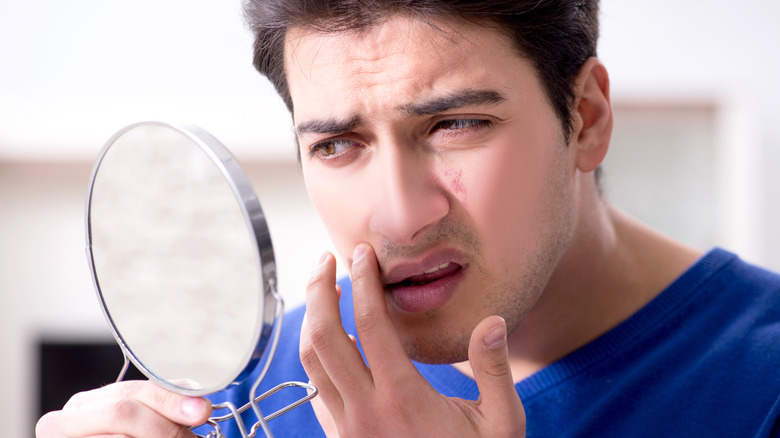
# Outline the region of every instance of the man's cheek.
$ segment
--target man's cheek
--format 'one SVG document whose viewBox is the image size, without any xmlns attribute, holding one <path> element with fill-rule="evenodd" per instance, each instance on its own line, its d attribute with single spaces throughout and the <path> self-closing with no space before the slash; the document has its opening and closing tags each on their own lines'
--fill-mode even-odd
<svg viewBox="0 0 780 438">
<path fill-rule="evenodd" d="M 310 194 L 312 201 L 338 253 L 340 259 L 345 262 L 348 268 L 351 261 L 351 253 L 356 244 L 368 239 L 361 235 L 363 228 L 360 222 L 360 215 L 355 210 L 354 202 L 350 202 L 350 195 L 336 196 L 331 196 L 327 194 L 321 196 Z"/>
</svg>

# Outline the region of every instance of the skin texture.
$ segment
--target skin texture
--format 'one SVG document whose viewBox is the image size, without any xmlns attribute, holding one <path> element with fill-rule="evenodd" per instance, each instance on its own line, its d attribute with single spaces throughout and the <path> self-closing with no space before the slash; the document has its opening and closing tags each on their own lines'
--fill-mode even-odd
<svg viewBox="0 0 780 438">
<path fill-rule="evenodd" d="M 438 21 L 435 27 L 400 14 L 361 32 L 325 34 L 295 27 L 287 33 L 285 58 L 306 187 L 352 277 L 356 325 L 368 365 L 340 323 L 335 256 L 326 253 L 313 270 L 307 289 L 307 313 L 301 333 L 301 360 L 312 382 L 321 390 L 312 406 L 328 436 L 524 436 L 525 412 L 512 384 L 580 347 L 635 313 L 685 270 L 700 254 L 646 228 L 607 203 L 600 195 L 592 174 L 607 153 L 612 126 L 608 73 L 596 58 L 585 61 L 574 83 L 573 132 L 565 136 L 531 66 L 496 29 L 451 21 Z M 204 423 L 212 409 L 206 400 L 173 395 L 149 382 L 123 382 L 74 396 L 62 410 L 44 415 L 36 426 L 37 437 L 192 437 L 186 426 Z M 416 371 L 409 358 L 452 364 L 476 380 L 481 396 L 477 402 L 442 397 Z M 398 282 L 425 272 L 422 282 Z"/>
</svg>

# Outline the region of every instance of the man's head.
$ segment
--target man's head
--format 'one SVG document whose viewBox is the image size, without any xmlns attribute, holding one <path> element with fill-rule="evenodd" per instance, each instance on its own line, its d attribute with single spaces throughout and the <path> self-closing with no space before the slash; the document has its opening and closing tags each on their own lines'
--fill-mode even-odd
<svg viewBox="0 0 780 438">
<path fill-rule="evenodd" d="M 418 0 L 412 1 L 376 0 L 245 0 L 245 15 L 255 37 L 253 62 L 256 69 L 269 78 L 292 113 L 294 106 L 289 94 L 283 59 L 285 36 L 290 27 L 305 27 L 329 33 L 366 30 L 380 23 L 388 17 L 400 13 L 413 15 L 422 20 L 451 19 L 463 20 L 485 26 L 496 26 L 510 38 L 521 55 L 528 58 L 537 71 L 546 93 L 567 134 L 571 132 L 571 110 L 573 81 L 582 64 L 590 57 L 596 56 L 598 33 L 598 0 Z"/>
<path fill-rule="evenodd" d="M 427 362 L 465 361 L 470 331 L 487 315 L 498 314 L 505 318 L 509 330 L 515 329 L 542 294 L 577 234 L 583 209 L 583 175 L 592 172 L 603 158 L 611 125 L 606 72 L 593 57 L 572 64 L 573 71 L 559 74 L 568 84 L 562 95 L 568 111 L 563 117 L 549 80 L 542 79 L 547 65 L 525 54 L 511 33 L 480 16 L 410 12 L 398 5 L 382 14 L 366 13 L 361 26 L 345 27 L 334 11 L 324 15 L 332 19 L 287 20 L 293 24 L 281 33 L 281 48 L 267 52 L 276 54 L 280 68 L 273 79 L 293 111 L 307 190 L 344 262 L 350 267 L 353 247 L 362 242 L 371 244 L 376 252 L 389 313 L 411 358 Z M 543 28 L 552 42 L 554 33 L 542 20 L 525 24 Z M 270 73 L 267 55 L 261 55 L 259 65 Z M 534 41 L 540 37 L 524 29 L 524 40 Z M 573 9 L 559 13 L 569 17 L 582 13 Z M 528 14 L 548 6 L 548 2 L 540 2 Z M 423 2 L 407 2 L 416 9 Z"/>
</svg>

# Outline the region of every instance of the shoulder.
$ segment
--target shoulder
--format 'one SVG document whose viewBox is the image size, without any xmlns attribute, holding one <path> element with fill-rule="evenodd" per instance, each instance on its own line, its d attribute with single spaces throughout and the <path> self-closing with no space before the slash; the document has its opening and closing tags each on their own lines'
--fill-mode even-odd
<svg viewBox="0 0 780 438">
<path fill-rule="evenodd" d="M 710 355 L 727 354 L 733 359 L 739 357 L 747 359 L 729 366 L 733 371 L 764 368 L 768 370 L 780 365 L 780 349 L 776 348 L 780 340 L 780 275 L 744 261 L 732 253 L 716 248 L 705 256 L 686 275 L 690 276 L 683 284 L 691 289 L 690 302 L 681 306 L 675 313 L 680 324 L 673 333 L 678 340 L 683 335 L 705 342 Z"/>
<path fill-rule="evenodd" d="M 780 290 L 780 275 L 745 261 L 727 251 L 715 248 L 693 268 L 700 271 L 699 284 L 692 296 L 691 306 L 684 305 L 675 314 L 678 318 L 669 320 L 667 331 L 670 360 L 662 364 L 674 372 L 663 385 L 669 393 L 700 398 L 697 403 L 688 402 L 687 407 L 692 418 L 698 417 L 702 422 L 712 418 L 712 412 L 720 412 L 724 419 L 729 417 L 736 434 L 755 429 L 757 422 L 774 423 L 777 419 L 780 396 L 780 375 L 776 371 L 780 363 Z M 738 411 L 732 413 L 733 406 L 741 406 Z M 649 362 L 660 367 L 658 362 Z M 743 412 L 752 412 L 748 417 Z"/>
<path fill-rule="evenodd" d="M 720 307 L 724 314 L 738 320 L 743 319 L 753 325 L 760 325 L 764 323 L 774 324 L 780 317 L 780 276 L 776 273 L 755 265 L 751 264 L 724 250 L 715 249 L 699 264 L 706 266 L 700 270 L 707 270 L 707 263 L 711 264 L 711 275 L 705 277 L 701 287 L 701 294 L 717 311 Z"/>
<path fill-rule="evenodd" d="M 708 253 L 652 302 L 623 324 L 585 348 L 519 385 L 541 385 L 549 379 L 556 383 L 542 387 L 524 399 L 529 421 L 529 430 L 543 436 L 635 436 L 638 430 L 660 436 L 766 436 L 755 432 L 772 430 L 780 413 L 780 348 L 780 275 L 745 262 L 727 251 L 717 249 Z M 593 414 L 584 416 L 577 414 L 588 410 Z"/>
</svg>

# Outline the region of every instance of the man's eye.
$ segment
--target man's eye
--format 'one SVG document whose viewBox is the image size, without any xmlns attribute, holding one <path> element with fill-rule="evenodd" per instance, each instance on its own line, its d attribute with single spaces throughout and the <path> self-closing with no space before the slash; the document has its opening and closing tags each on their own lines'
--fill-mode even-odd
<svg viewBox="0 0 780 438">
<path fill-rule="evenodd" d="M 434 127 L 434 131 L 439 129 L 452 131 L 457 130 L 486 128 L 490 126 L 491 122 L 489 120 L 477 119 L 449 119 L 438 122 Z"/>
<path fill-rule="evenodd" d="M 334 140 L 328 140 L 314 144 L 310 149 L 310 157 L 318 156 L 326 159 L 338 155 L 342 153 L 354 145 L 354 142 L 344 139 L 338 139 Z"/>
</svg>

